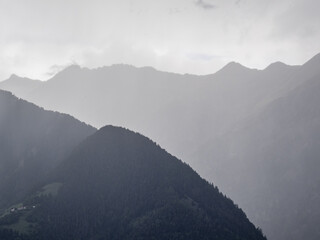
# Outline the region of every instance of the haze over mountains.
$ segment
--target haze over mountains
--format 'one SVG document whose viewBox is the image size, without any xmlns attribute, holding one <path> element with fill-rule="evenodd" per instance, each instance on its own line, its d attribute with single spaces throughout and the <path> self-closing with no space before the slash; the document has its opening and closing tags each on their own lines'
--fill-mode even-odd
<svg viewBox="0 0 320 240">
<path fill-rule="evenodd" d="M 97 239 L 205 239 L 233 239 L 262 240 L 266 239 L 258 229 L 249 221 L 244 213 L 229 199 L 221 194 L 218 189 L 204 180 L 186 164 L 171 155 L 149 139 L 141 135 L 122 128 L 107 126 L 98 131 L 68 115 L 46 111 L 32 104 L 17 98 L 8 92 L 0 91 L 0 107 L 1 173 L 0 238 L 4 240 Z"/>
<path fill-rule="evenodd" d="M 320 179 L 319 175 L 320 165 L 319 159 L 320 155 L 320 74 L 313 76 L 288 94 L 272 102 L 263 109 L 239 124 L 227 134 L 220 138 L 199 149 L 199 164 L 207 165 L 208 161 L 201 162 L 201 159 L 218 159 L 211 162 L 211 167 L 207 166 L 206 172 L 202 175 L 208 178 L 211 176 L 215 183 L 219 183 L 228 194 L 238 200 L 251 218 L 257 225 L 262 226 L 270 239 L 319 239 L 319 231 L 317 225 L 320 221 Z M 230 171 L 227 176 L 222 174 L 224 168 Z M 213 146 L 213 149 L 208 151 L 208 145 Z M 303 67 L 310 67 L 309 63 Z"/>
<path fill-rule="evenodd" d="M 19 90 L 10 79 L 0 84 L 0 88 L 4 88 L 28 100 L 46 108 L 68 113 L 96 127 L 100 127 L 106 124 L 120 125 L 142 133 L 154 140 L 170 152 L 186 161 L 204 177 L 215 184 L 245 210 L 251 220 L 260 226 L 271 240 L 308 238 L 319 239 L 320 234 L 316 227 L 320 222 L 319 204 L 320 184 L 318 175 L 319 169 L 319 107 L 320 54 L 301 66 L 289 66 L 282 63 L 275 63 L 263 70 L 248 69 L 237 63 L 231 63 L 215 74 L 203 76 L 171 74 L 157 71 L 152 68 L 137 68 L 125 65 L 117 65 L 90 70 L 73 65 L 59 73 L 47 82 L 37 82 L 27 79 L 23 80 L 25 84 Z"/>
<path fill-rule="evenodd" d="M 103 127 L 106 123 L 115 125 L 124 126 L 142 133 L 154 139 L 167 149 L 184 159 L 189 157 L 190 153 L 196 150 L 195 147 L 212 138 L 212 135 L 222 134 L 235 122 L 250 114 L 254 109 L 279 97 L 283 92 L 301 83 L 300 79 L 291 79 L 290 75 L 294 75 L 298 67 L 293 67 L 282 65 L 277 73 L 271 74 L 277 66 L 271 66 L 264 71 L 251 70 L 236 63 L 231 63 L 215 74 L 206 76 L 182 75 L 156 71 L 152 68 L 137 68 L 126 65 L 117 65 L 90 70 L 76 66 L 71 66 L 64 70 L 48 81 L 40 83 L 26 79 L 26 91 L 15 92 L 15 86 L 10 84 L 10 79 L 0 84 L 0 87 L 13 92 L 18 96 L 48 109 L 67 113 L 96 127 Z"/>
<path fill-rule="evenodd" d="M 1 89 L 4 90 L 10 91 L 15 93 L 15 95 L 21 97 L 21 98 L 25 98 L 26 97 L 25 94 L 27 94 L 32 91 L 39 86 L 42 82 L 38 80 L 34 80 L 26 78 L 22 78 L 14 74 L 12 74 L 8 80 L 1 82 Z"/>
<path fill-rule="evenodd" d="M 43 110 L 33 104 L 17 98 L 10 93 L 0 90 L 0 210 L 9 204 L 22 198 L 37 184 L 71 152 L 73 148 L 85 138 L 95 132 L 96 129 L 81 122 L 68 115 Z"/>
</svg>

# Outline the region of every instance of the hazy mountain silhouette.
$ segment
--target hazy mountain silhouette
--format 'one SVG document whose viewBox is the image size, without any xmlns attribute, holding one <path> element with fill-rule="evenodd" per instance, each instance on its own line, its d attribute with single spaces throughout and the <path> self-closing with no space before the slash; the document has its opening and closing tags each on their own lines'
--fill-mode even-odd
<svg viewBox="0 0 320 240">
<path fill-rule="evenodd" d="M 320 164 L 319 160 L 320 152 L 320 79 L 320 57 L 316 56 L 300 68 L 303 73 L 308 73 L 309 79 L 295 89 L 289 92 L 284 96 L 270 103 L 264 108 L 236 126 L 231 132 L 199 149 L 199 164 L 207 166 L 201 173 L 206 177 L 211 179 L 233 199 L 237 201 L 246 211 L 252 221 L 262 227 L 270 239 L 319 239 L 320 235 L 317 227 L 320 222 Z M 206 159 L 216 159 L 216 161 L 206 161 L 201 162 L 201 158 Z M 311 72 L 312 68 L 318 71 Z"/>
<path fill-rule="evenodd" d="M 81 143 L 65 161 L 58 167 L 49 184 L 59 183 L 60 187 L 55 195 L 30 198 L 25 202 L 25 206 L 34 205 L 35 207 L 16 215 L 18 219 L 12 220 L 13 212 L 0 220 L 3 224 L 9 220 L 11 225 L 23 218 L 34 226 L 35 232 L 31 233 L 31 239 L 120 239 L 193 239 L 197 240 L 206 239 L 239 239 L 254 240 L 265 239 L 259 231 L 251 224 L 242 210 L 235 206 L 231 200 L 223 196 L 215 187 L 204 180 L 194 171 L 190 167 L 168 153 L 146 137 L 122 128 L 108 126 L 101 129 Z"/>
<path fill-rule="evenodd" d="M 36 87 L 33 91 L 23 95 L 28 100 L 47 109 L 67 113 L 92 125 L 98 127 L 108 124 L 123 126 L 142 133 L 152 138 L 171 152 L 188 161 L 192 161 L 189 154 L 196 150 L 198 145 L 204 143 L 214 135 L 222 134 L 236 122 L 248 115 L 255 109 L 277 98 L 288 89 L 300 84 L 300 80 L 291 79 L 291 75 L 295 74 L 299 67 L 291 67 L 282 69 L 276 74 L 266 71 L 259 71 L 246 68 L 236 63 L 231 63 L 215 74 L 204 76 L 184 75 L 161 72 L 149 67 L 141 68 L 125 65 L 116 65 L 91 70 L 74 65 L 65 69 L 48 81 Z M 12 92 L 16 94 L 15 90 L 11 88 Z"/>
<path fill-rule="evenodd" d="M 32 188 L 70 152 L 72 148 L 89 135 L 93 133 L 95 129 L 67 115 L 44 110 L 31 103 L 19 99 L 8 92 L 0 90 L 0 209 L 23 197 Z"/>
<path fill-rule="evenodd" d="M 203 76 L 173 74 L 157 71 L 152 68 L 137 68 L 126 65 L 117 65 L 90 70 L 76 66 L 69 67 L 34 89 L 26 98 L 46 108 L 68 113 L 97 127 L 109 124 L 124 126 L 149 136 L 170 152 L 183 159 L 209 180 L 218 186 L 248 212 L 248 217 L 261 226 L 265 233 L 272 239 L 299 239 L 308 228 L 312 232 L 312 224 L 307 221 L 300 228 L 294 227 L 296 220 L 291 213 L 298 211 L 293 204 L 289 204 L 287 191 L 278 191 L 274 185 L 281 180 L 281 170 L 276 174 L 277 165 L 280 161 L 285 167 L 290 166 L 292 159 L 305 159 L 309 153 L 304 143 L 295 145 L 294 155 L 284 151 L 290 144 L 291 138 L 299 137 L 298 132 L 287 130 L 279 124 L 279 119 L 288 119 L 286 106 L 279 110 L 270 110 L 287 98 L 291 98 L 299 88 L 308 88 L 310 81 L 319 79 L 320 53 L 302 66 L 291 66 L 278 62 L 272 64 L 263 70 L 249 69 L 238 63 L 230 63 L 215 74 Z M 274 196 L 279 205 L 288 207 L 283 212 L 273 209 L 274 204 L 270 202 L 266 205 L 265 194 Z M 316 101 L 307 103 L 307 98 L 297 94 L 301 107 L 316 108 Z M 298 173 L 304 166 L 289 167 L 293 173 Z M 313 130 L 306 130 L 307 125 L 300 128 L 311 134 Z M 260 135 L 260 147 L 255 144 Z M 284 182 L 289 190 L 291 182 Z M 310 89 L 316 95 L 317 87 Z M 307 114 L 305 121 L 309 121 L 311 116 Z M 313 141 L 315 150 L 318 141 Z M 311 194 L 311 188 L 304 188 Z M 295 196 L 302 196 L 299 190 Z M 274 155 L 278 160 L 270 160 Z M 276 138 L 282 137 L 278 144 Z M 266 122 L 271 118 L 273 123 Z M 267 126 L 259 125 L 260 121 Z M 268 167 L 259 163 L 264 162 Z"/>
<path fill-rule="evenodd" d="M 34 90 L 41 85 L 42 82 L 38 80 L 34 80 L 27 78 L 23 78 L 14 74 L 10 76 L 10 78 L 4 81 L 0 82 L 0 89 L 12 92 L 17 96 L 19 96 L 21 98 L 26 98 L 28 94 Z"/>
</svg>

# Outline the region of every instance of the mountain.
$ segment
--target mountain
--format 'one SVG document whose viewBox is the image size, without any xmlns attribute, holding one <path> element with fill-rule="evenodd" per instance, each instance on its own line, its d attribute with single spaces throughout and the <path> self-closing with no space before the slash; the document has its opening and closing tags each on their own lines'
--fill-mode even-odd
<svg viewBox="0 0 320 240">
<path fill-rule="evenodd" d="M 250 69 L 238 63 L 230 63 L 216 73 L 204 76 L 174 74 L 158 71 L 152 68 L 137 68 L 126 65 L 120 65 L 91 69 L 72 66 L 64 70 L 25 96 L 28 100 L 50 109 L 68 113 L 97 127 L 109 124 L 124 126 L 144 134 L 157 142 L 167 150 L 187 162 L 204 177 L 215 184 L 245 210 L 251 220 L 263 229 L 269 239 L 300 239 L 313 224 L 309 219 L 298 226 L 294 223 L 300 218 L 291 215 L 299 209 L 292 204 L 288 204 L 288 192 L 275 189 L 282 181 L 279 173 L 285 173 L 284 168 L 290 169 L 292 176 L 302 174 L 311 179 L 317 184 L 317 177 L 304 172 L 303 160 L 309 156 L 309 150 L 305 146 L 315 145 L 311 149 L 317 149 L 317 139 L 311 143 L 301 142 L 294 147 L 294 154 L 289 151 L 292 138 L 299 138 L 301 133 L 295 130 L 300 129 L 307 134 L 318 131 L 314 126 L 303 125 L 298 119 L 303 119 L 307 122 L 312 121 L 312 115 L 303 116 L 302 111 L 305 106 L 316 112 L 316 99 L 313 103 L 304 95 L 298 93 L 297 98 L 301 112 L 297 120 L 289 114 L 286 118 L 287 110 L 296 107 L 290 103 L 298 88 L 310 88 L 310 96 L 318 94 L 316 86 L 313 90 L 308 82 L 313 79 L 319 79 L 320 53 L 301 66 L 289 66 L 280 62 L 273 63 L 263 70 Z M 296 124 L 297 128 L 291 131 L 279 123 L 281 119 L 287 119 Z M 317 212 L 318 205 L 311 205 L 307 211 Z M 298 156 L 301 164 L 291 167 L 291 161 L 295 162 Z M 290 181 L 283 181 L 284 188 L 293 186 Z M 303 195 L 300 191 L 296 191 L 295 199 L 301 199 Z M 275 107 L 282 103 L 282 99 L 288 99 L 280 110 Z M 317 169 L 316 160 L 307 167 Z M 287 210 L 280 211 L 272 202 L 279 202 L 279 207 Z M 318 191 L 311 188 L 302 188 L 310 193 Z M 271 195 L 276 198 L 267 202 L 267 195 Z M 280 161 L 283 167 L 276 171 Z M 300 207 L 305 206 L 300 200 Z M 310 134 L 311 140 L 315 136 Z"/>
<path fill-rule="evenodd" d="M 14 74 L 10 76 L 10 78 L 4 81 L 0 82 L 0 89 L 11 92 L 14 92 L 14 94 L 22 98 L 25 98 L 28 94 L 34 90 L 42 84 L 42 82 L 38 80 L 34 80 L 27 78 L 23 78 Z"/>
<path fill-rule="evenodd" d="M 302 71 L 307 72 L 310 78 L 302 84 L 282 97 L 272 102 L 260 111 L 240 123 L 227 134 L 218 139 L 207 143 L 209 145 L 199 148 L 198 163 L 207 166 L 200 173 L 204 176 L 211 179 L 244 209 L 252 221 L 263 229 L 269 238 L 277 240 L 302 239 L 320 239 L 320 234 L 317 227 L 320 222 L 320 179 L 319 175 L 320 167 L 320 104 L 320 70 L 317 75 L 309 71 L 320 66 L 320 57 L 315 57 L 302 67 Z M 207 159 L 217 159 L 217 161 L 210 161 L 206 160 L 201 162 L 200 158 Z M 228 168 L 228 175 L 223 171 Z"/>
<path fill-rule="evenodd" d="M 94 128 L 79 121 L 68 115 L 62 114 L 56 112 L 46 111 L 38 107 L 33 104 L 17 98 L 8 92 L 0 90 L 0 210 L 9 204 L 22 198 L 45 177 L 47 173 L 60 163 L 61 160 L 69 154 L 72 148 L 85 138 L 95 132 Z"/>
<path fill-rule="evenodd" d="M 30 239 L 111 239 L 160 239 L 239 239 L 254 240 L 265 239 L 259 230 L 250 223 L 246 216 L 232 201 L 221 194 L 218 189 L 203 179 L 187 165 L 171 155 L 147 138 L 141 135 L 122 128 L 107 126 L 101 129 L 81 143 L 66 160 L 62 162 L 43 189 L 48 189 L 48 186 L 58 186 L 53 194 L 44 194 L 40 188 L 37 195 L 28 198 L 23 205 L 27 209 L 8 214 L 0 220 L 0 223 L 8 228 L 15 229 L 15 225 L 24 221 L 26 226 L 25 233 L 29 233 Z"/>
<path fill-rule="evenodd" d="M 203 144 L 214 136 L 222 134 L 233 125 L 257 109 L 282 95 L 285 92 L 301 83 L 301 79 L 292 78 L 301 68 L 294 66 L 280 68 L 277 73 L 249 69 L 237 63 L 231 63 L 215 74 L 204 76 L 174 74 L 165 72 L 161 72 L 149 67 L 139 68 L 126 65 L 116 65 L 94 69 L 82 68 L 75 65 L 69 67 L 31 91 L 20 96 L 27 100 L 47 109 L 67 113 L 98 128 L 107 124 L 122 126 L 139 132 L 152 138 L 170 152 L 191 163 L 192 159 L 190 155 L 197 150 L 197 146 Z M 12 93 L 18 94 L 12 87 Z"/>
</svg>

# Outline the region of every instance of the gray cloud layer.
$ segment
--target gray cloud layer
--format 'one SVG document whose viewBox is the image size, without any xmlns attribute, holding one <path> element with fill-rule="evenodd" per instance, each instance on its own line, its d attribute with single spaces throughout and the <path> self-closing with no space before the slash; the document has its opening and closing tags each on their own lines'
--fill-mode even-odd
<svg viewBox="0 0 320 240">
<path fill-rule="evenodd" d="M 217 7 L 216 5 L 210 3 L 203 0 L 196 0 L 196 2 L 195 2 L 197 6 L 198 6 L 205 9 L 213 9 Z"/>
<path fill-rule="evenodd" d="M 75 62 L 88 67 L 95 67 L 117 63 L 125 63 L 141 66 L 149 65 L 162 70 L 185 73 L 205 74 L 214 72 L 230 61 L 236 61 L 253 68 L 264 68 L 271 62 L 280 60 L 290 64 L 300 64 L 320 51 L 320 16 L 317 11 L 320 6 L 319 1 L 313 0 L 237 0 L 169 0 L 158 1 L 152 0 L 87 0 L 49 1 L 31 0 L 27 1 L 17 0 L 0 0 L 0 29 L 1 33 L 0 46 L 0 79 L 5 79 L 12 73 L 34 78 L 46 79 L 59 68 L 50 68 L 55 65 L 68 65 Z M 215 11 L 203 11 L 210 9 Z"/>
</svg>

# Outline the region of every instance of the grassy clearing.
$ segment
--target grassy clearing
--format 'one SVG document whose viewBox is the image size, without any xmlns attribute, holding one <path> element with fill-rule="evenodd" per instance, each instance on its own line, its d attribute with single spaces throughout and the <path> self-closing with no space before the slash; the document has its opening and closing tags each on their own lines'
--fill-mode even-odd
<svg viewBox="0 0 320 240">
<path fill-rule="evenodd" d="M 54 182 L 56 183 L 52 183 L 47 185 L 42 188 L 42 191 L 37 194 L 39 196 L 50 195 L 55 196 L 57 195 L 59 190 L 63 184 L 58 182 Z"/>
</svg>

